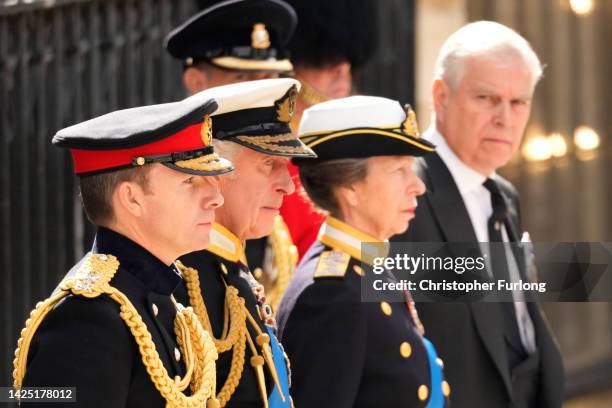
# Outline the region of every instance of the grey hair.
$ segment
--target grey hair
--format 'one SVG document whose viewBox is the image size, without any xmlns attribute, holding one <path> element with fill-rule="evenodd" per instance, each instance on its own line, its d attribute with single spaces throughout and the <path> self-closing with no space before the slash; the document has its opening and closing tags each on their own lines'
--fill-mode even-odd
<svg viewBox="0 0 612 408">
<path fill-rule="evenodd" d="M 215 152 L 220 156 L 230 161 L 234 164 L 234 168 L 238 166 L 239 156 L 241 152 L 248 149 L 240 144 L 227 140 L 223 140 L 213 139 L 213 145 Z M 225 178 L 233 179 L 237 176 L 235 171 L 224 175 Z"/>
<path fill-rule="evenodd" d="M 305 161 L 299 168 L 299 175 L 304 190 L 310 199 L 319 209 L 327 212 L 336 217 L 341 217 L 339 203 L 335 194 L 335 189 L 344 186 L 363 180 L 367 176 L 368 168 L 368 158 L 362 159 L 348 158 L 325 161 L 317 163 L 316 160 L 312 162 Z"/>
<path fill-rule="evenodd" d="M 495 61 L 504 62 L 511 58 L 512 63 L 517 61 L 513 58 L 518 58 L 531 70 L 534 88 L 543 75 L 543 66 L 527 40 L 515 31 L 499 23 L 488 21 L 479 21 L 465 25 L 450 36 L 443 45 L 437 57 L 434 72 L 434 80 L 441 79 L 445 81 L 451 89 L 456 90 L 462 80 L 464 72 L 464 67 L 466 60 L 472 57 L 489 57 Z"/>
</svg>

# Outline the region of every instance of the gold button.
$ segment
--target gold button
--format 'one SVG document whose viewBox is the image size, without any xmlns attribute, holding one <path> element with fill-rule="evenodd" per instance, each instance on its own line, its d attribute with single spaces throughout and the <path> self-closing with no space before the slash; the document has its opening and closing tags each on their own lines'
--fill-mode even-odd
<svg viewBox="0 0 612 408">
<path fill-rule="evenodd" d="M 220 266 L 223 273 L 227 275 L 228 274 L 228 270 L 224 263 L 221 263 Z"/>
<path fill-rule="evenodd" d="M 392 308 L 390 304 L 384 301 L 383 300 L 380 305 L 382 311 L 385 315 L 390 316 L 392 313 Z"/>
<path fill-rule="evenodd" d="M 159 311 L 157 305 L 153 303 L 152 306 L 152 308 L 154 316 L 157 316 Z"/>
<path fill-rule="evenodd" d="M 139 157 L 136 159 L 136 163 L 140 166 L 144 165 L 145 163 L 145 158 L 143 157 Z"/>
<path fill-rule="evenodd" d="M 450 386 L 447 381 L 442 381 L 442 391 L 444 396 L 447 397 L 450 395 L 451 389 L 450 391 Z"/>
<path fill-rule="evenodd" d="M 364 272 L 360 265 L 354 265 L 353 268 L 354 272 L 358 275 L 360 276 L 364 276 Z"/>
<path fill-rule="evenodd" d="M 400 352 L 401 356 L 405 358 L 409 358 L 411 356 L 412 350 L 411 345 L 407 342 L 402 342 L 400 346 Z"/>
<path fill-rule="evenodd" d="M 258 267 L 256 268 L 255 268 L 253 273 L 255 278 L 258 279 L 259 279 L 263 276 L 263 272 L 262 268 Z"/>
<path fill-rule="evenodd" d="M 180 351 L 175 346 L 174 351 L 175 359 L 178 363 L 180 361 L 181 355 Z"/>
<path fill-rule="evenodd" d="M 424 401 L 428 398 L 429 394 L 429 391 L 427 386 L 425 385 L 420 385 L 418 389 L 418 396 L 419 400 Z"/>
<path fill-rule="evenodd" d="M 443 360 L 441 358 L 437 358 L 436 361 L 438 365 L 442 368 L 444 368 Z"/>
</svg>

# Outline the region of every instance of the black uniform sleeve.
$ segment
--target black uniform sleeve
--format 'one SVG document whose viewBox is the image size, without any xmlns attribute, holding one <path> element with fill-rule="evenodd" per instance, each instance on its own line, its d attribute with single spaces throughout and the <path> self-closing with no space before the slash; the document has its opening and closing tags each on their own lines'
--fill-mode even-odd
<svg viewBox="0 0 612 408">
<path fill-rule="evenodd" d="M 24 387 L 76 387 L 76 403 L 45 403 L 23 402 L 20 406 L 29 407 L 39 406 L 48 408 L 62 406 L 95 408 L 100 407 L 125 407 L 130 381 L 135 345 L 127 327 L 119 315 L 119 306 L 109 298 L 84 299 L 77 297 L 69 297 L 48 314 L 34 336 L 29 352 L 28 363 L 23 384 Z"/>
<path fill-rule="evenodd" d="M 282 342 L 291 362 L 292 380 L 291 393 L 297 408 L 323 407 L 352 408 L 356 399 L 365 360 L 366 336 L 366 324 L 363 318 L 359 295 L 353 291 L 340 279 L 322 279 L 311 285 L 302 292 L 289 316 L 282 334 Z"/>
</svg>

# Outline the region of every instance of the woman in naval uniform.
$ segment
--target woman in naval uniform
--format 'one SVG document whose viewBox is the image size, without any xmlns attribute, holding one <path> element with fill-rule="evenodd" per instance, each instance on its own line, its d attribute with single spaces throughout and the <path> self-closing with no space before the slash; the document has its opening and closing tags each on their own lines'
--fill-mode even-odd
<svg viewBox="0 0 612 408">
<path fill-rule="evenodd" d="M 298 133 L 301 138 L 319 157 L 309 161 L 295 159 L 304 189 L 316 206 L 328 214 L 317 239 L 305 255 L 281 302 L 277 318 L 281 340 L 290 359 L 293 376 L 292 393 L 296 407 L 372 407 L 398 408 L 417 407 L 438 408 L 446 406 L 450 389 L 442 374 L 442 362 L 436 355 L 434 347 L 423 335 L 423 330 L 409 293 L 402 294 L 402 302 L 362 302 L 362 279 L 373 258 L 361 254 L 363 242 L 384 243 L 393 235 L 404 232 L 414 215 L 417 197 L 425 192 L 424 185 L 412 169 L 414 157 L 434 151 L 433 145 L 419 138 L 414 112 L 409 107 L 406 112 L 398 102 L 379 97 L 353 96 L 316 105 L 305 111 Z M 386 272 L 381 278 L 391 281 L 395 278 Z M 374 251 L 386 248 L 384 244 L 375 246 Z"/>
</svg>

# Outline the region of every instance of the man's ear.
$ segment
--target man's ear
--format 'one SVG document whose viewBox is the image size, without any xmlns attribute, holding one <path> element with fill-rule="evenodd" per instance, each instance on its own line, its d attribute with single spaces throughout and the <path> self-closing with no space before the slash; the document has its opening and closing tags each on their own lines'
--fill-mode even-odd
<svg viewBox="0 0 612 408">
<path fill-rule="evenodd" d="M 189 67 L 184 70 L 183 75 L 183 83 L 189 95 L 192 95 L 205 89 L 208 87 L 208 82 L 207 78 L 206 73 L 199 69 L 195 67 Z"/>
<path fill-rule="evenodd" d="M 449 102 L 450 90 L 446 82 L 442 79 L 436 79 L 432 86 L 432 93 L 434 109 L 437 119 L 444 120 L 444 115 Z"/>
<path fill-rule="evenodd" d="M 145 193 L 141 186 L 137 183 L 134 182 L 124 181 L 117 186 L 113 194 L 113 200 L 115 212 L 122 212 L 127 213 L 134 217 L 140 217 L 143 213 L 143 201 Z"/>
</svg>

